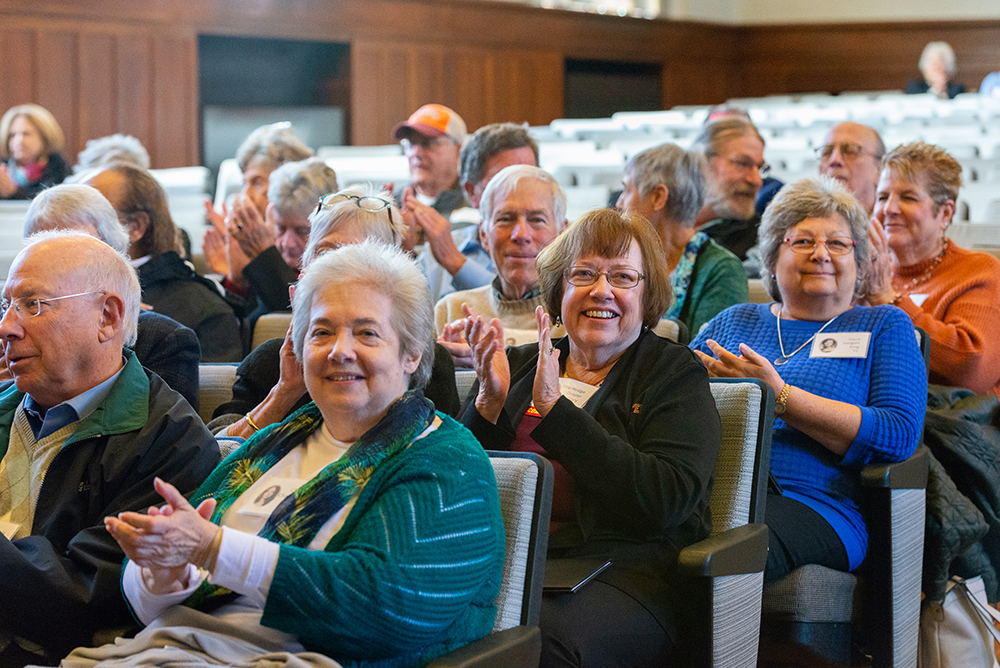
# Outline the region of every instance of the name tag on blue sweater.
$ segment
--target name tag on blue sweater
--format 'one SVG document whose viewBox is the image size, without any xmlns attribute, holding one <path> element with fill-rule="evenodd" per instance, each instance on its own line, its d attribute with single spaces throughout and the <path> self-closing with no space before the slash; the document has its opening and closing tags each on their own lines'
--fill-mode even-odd
<svg viewBox="0 0 1000 668">
<path fill-rule="evenodd" d="M 810 358 L 867 358 L 871 334 L 867 332 L 837 332 L 835 333 L 822 333 L 813 341 L 810 351 Z"/>
</svg>

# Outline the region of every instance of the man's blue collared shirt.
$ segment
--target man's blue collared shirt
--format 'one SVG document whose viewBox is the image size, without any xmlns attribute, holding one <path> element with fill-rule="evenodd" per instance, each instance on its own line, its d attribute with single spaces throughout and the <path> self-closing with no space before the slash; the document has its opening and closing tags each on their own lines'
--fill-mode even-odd
<svg viewBox="0 0 1000 668">
<path fill-rule="evenodd" d="M 94 387 L 45 411 L 31 396 L 26 394 L 24 400 L 24 407 L 27 419 L 36 440 L 40 440 L 70 424 L 87 417 L 98 407 L 110 391 L 111 387 L 121 372 L 120 370 L 105 381 Z"/>
</svg>

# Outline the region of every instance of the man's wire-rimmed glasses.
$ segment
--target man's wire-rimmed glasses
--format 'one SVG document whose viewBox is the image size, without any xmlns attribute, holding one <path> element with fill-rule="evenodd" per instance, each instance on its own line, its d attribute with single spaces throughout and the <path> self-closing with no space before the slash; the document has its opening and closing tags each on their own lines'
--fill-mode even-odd
<svg viewBox="0 0 1000 668">
<path fill-rule="evenodd" d="M 17 298 L 11 301 L 5 299 L 0 302 L 0 319 L 6 316 L 7 312 L 13 307 L 15 314 L 20 317 L 26 315 L 30 317 L 34 317 L 40 315 L 43 305 L 52 302 L 82 296 L 97 294 L 107 294 L 103 291 L 89 291 L 62 296 L 46 298 L 30 297 L 25 297 Z"/>
</svg>

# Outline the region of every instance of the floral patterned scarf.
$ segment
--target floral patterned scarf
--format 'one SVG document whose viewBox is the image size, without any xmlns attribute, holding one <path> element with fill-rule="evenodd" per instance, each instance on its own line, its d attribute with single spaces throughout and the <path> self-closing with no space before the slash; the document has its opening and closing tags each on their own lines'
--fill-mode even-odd
<svg viewBox="0 0 1000 668">
<path fill-rule="evenodd" d="M 678 319 L 687 296 L 692 272 L 698 255 L 703 247 L 709 240 L 708 235 L 700 231 L 695 233 L 687 245 L 677 266 L 671 275 L 671 286 L 674 297 L 674 301 L 664 317 Z"/>
<path fill-rule="evenodd" d="M 307 546 L 323 525 L 363 488 L 381 463 L 409 446 L 434 420 L 434 405 L 423 396 L 422 389 L 407 393 L 391 404 L 385 416 L 357 440 L 340 459 L 327 466 L 277 506 L 258 535 L 273 542 L 300 547 Z M 194 503 L 214 495 L 217 505 L 212 521 L 218 524 L 226 510 L 267 471 L 320 427 L 324 419 L 314 403 L 309 403 L 280 424 L 262 430 L 226 459 L 194 495 Z M 204 581 L 184 604 L 208 612 L 235 599 L 237 595 L 229 590 Z"/>
</svg>

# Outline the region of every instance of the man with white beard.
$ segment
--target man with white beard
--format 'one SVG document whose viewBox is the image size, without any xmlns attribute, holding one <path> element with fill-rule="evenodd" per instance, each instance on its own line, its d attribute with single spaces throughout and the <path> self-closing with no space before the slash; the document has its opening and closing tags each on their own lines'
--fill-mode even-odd
<svg viewBox="0 0 1000 668">
<path fill-rule="evenodd" d="M 739 119 L 728 118 L 707 124 L 694 142 L 694 150 L 701 150 L 705 157 L 706 201 L 695 222 L 695 227 L 735 254 L 742 260 L 746 259 L 747 250 L 756 245 L 759 219 L 755 211 L 756 197 L 771 167 L 764 161 L 764 140 L 753 124 Z"/>
</svg>

